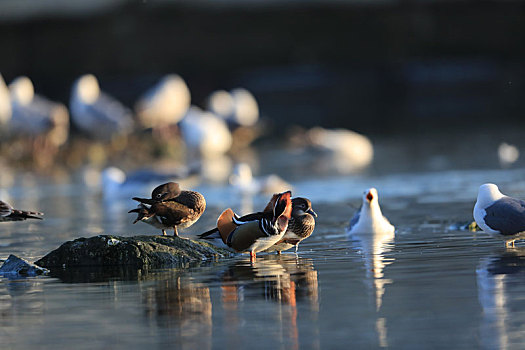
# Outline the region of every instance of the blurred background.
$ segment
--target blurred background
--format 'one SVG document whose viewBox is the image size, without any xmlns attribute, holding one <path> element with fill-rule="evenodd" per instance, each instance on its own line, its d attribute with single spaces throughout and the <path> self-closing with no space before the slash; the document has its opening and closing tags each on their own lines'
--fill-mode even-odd
<svg viewBox="0 0 525 350">
<path fill-rule="evenodd" d="M 3 116 L 2 157 L 36 169 L 45 169 L 58 163 L 74 168 L 88 163 L 101 167 L 119 162 L 128 167 L 165 157 L 187 163 L 192 141 L 202 155 L 202 137 L 202 114 L 223 117 L 232 135 L 231 147 L 227 139 L 222 147 L 235 158 L 247 146 L 264 139 L 323 148 L 334 137 L 315 132 L 344 128 L 375 138 L 374 146 L 381 146 L 381 140 L 396 138 L 403 140 L 400 146 L 417 153 L 412 142 L 432 135 L 446 135 L 446 145 L 452 147 L 465 138 L 484 143 L 486 134 L 497 135 L 491 148 L 495 165 L 497 148 L 503 142 L 519 142 L 525 111 L 525 3 L 521 1 L 467 1 L 395 0 L 373 1 L 333 0 L 329 1 L 257 0 L 169 0 L 147 1 L 114 0 L 100 1 L 2 0 L 0 4 L 0 72 L 9 88 L 11 117 Z M 31 97 L 24 97 L 24 88 L 12 83 L 22 76 L 29 77 L 35 93 L 66 108 L 60 112 L 46 110 L 43 125 L 28 131 L 33 116 L 16 109 Z M 75 92 L 76 86 L 96 84 L 110 98 L 99 107 L 106 116 L 92 115 L 93 100 Z M 160 103 L 177 105 L 168 113 L 158 112 L 158 100 L 151 102 L 169 73 L 178 80 L 171 99 Z M 233 91 L 240 88 L 256 101 L 237 102 Z M 190 111 L 199 116 L 185 130 L 181 123 Z M 84 74 L 92 74 L 94 83 L 77 84 Z M 29 136 L 31 145 L 16 142 Z M 58 123 L 66 131 L 56 131 Z"/>
</svg>

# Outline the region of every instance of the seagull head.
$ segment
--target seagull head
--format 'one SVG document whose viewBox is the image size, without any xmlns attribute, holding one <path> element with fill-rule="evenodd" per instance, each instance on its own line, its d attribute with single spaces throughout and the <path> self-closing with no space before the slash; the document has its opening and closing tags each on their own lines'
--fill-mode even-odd
<svg viewBox="0 0 525 350">
<path fill-rule="evenodd" d="M 34 96 L 34 87 L 31 81 L 28 77 L 24 76 L 20 76 L 14 80 L 9 84 L 9 88 L 12 97 L 18 104 L 23 105 L 27 105 L 33 100 Z"/>
<path fill-rule="evenodd" d="M 480 186 L 477 199 L 477 204 L 483 207 L 483 208 L 491 204 L 495 201 L 500 199 L 505 196 L 499 191 L 498 186 L 491 183 L 487 183 Z"/>
<path fill-rule="evenodd" d="M 89 105 L 94 103 L 98 98 L 100 94 L 100 89 L 98 81 L 94 75 L 90 74 L 87 74 L 80 77 L 77 81 L 75 87 L 75 91 L 79 99 L 84 103 Z"/>
<path fill-rule="evenodd" d="M 363 205 L 367 205 L 370 206 L 376 203 L 378 203 L 378 193 L 376 189 L 374 188 L 370 188 L 366 190 L 365 190 L 363 194 Z"/>
</svg>

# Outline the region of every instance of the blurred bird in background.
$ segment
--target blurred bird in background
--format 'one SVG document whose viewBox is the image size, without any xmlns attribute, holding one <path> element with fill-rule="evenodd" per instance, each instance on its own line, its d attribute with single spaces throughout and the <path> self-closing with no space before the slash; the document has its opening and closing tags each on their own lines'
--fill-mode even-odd
<svg viewBox="0 0 525 350">
<path fill-rule="evenodd" d="M 9 133 L 9 138 L 13 139 L 15 138 L 29 141 L 29 149 L 34 162 L 40 167 L 44 167 L 53 163 L 60 146 L 64 145 L 68 139 L 69 131 L 69 114 L 67 109 L 63 104 L 51 101 L 35 93 L 32 81 L 27 76 L 20 76 L 12 81 L 9 85 L 11 116 L 7 125 L 7 129 Z"/>
<path fill-rule="evenodd" d="M 134 123 L 132 112 L 117 100 L 105 93 L 101 91 L 98 81 L 94 75 L 90 74 L 86 74 L 77 79 L 73 85 L 70 100 L 70 107 L 72 119 L 75 126 L 82 132 L 94 140 L 111 141 L 114 137 L 121 136 L 126 136 L 133 131 Z"/>
<path fill-rule="evenodd" d="M 135 110 L 138 118 L 141 124 L 144 128 L 152 128 L 154 134 L 159 136 L 164 139 L 169 138 L 173 134 L 171 131 L 176 124 L 184 117 L 190 105 L 191 99 L 190 91 L 183 78 L 175 74 L 169 74 L 162 78 L 159 82 L 144 93 L 138 100 L 135 105 Z"/>
</svg>

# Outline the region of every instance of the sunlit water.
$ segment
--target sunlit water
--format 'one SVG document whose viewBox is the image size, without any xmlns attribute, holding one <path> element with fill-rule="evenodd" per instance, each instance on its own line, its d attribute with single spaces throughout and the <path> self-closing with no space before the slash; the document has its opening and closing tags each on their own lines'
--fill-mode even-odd
<svg viewBox="0 0 525 350">
<path fill-rule="evenodd" d="M 503 243 L 482 233 L 458 229 L 458 224 L 469 224 L 478 186 L 487 181 L 497 182 L 506 192 L 525 198 L 524 169 L 512 170 L 452 170 L 328 177 L 298 180 L 293 183 L 296 194 L 310 197 L 319 216 L 314 234 L 300 245 L 298 255 L 287 253 L 280 256 L 259 254 L 253 265 L 246 256 L 214 262 L 153 271 L 121 269 L 80 269 L 56 275 L 17 279 L 0 278 L 0 340 L 4 348 L 150 348 L 215 349 L 234 348 L 277 349 L 377 348 L 386 347 L 407 349 L 432 348 L 520 348 L 525 340 L 525 248 L 505 249 Z M 132 215 L 125 213 L 135 205 L 127 198 L 107 200 L 71 180 L 57 185 L 46 179 L 28 180 L 20 176 L 5 194 L 20 208 L 36 208 L 45 212 L 44 222 L 2 223 L 0 238 L 0 257 L 4 259 L 11 253 L 34 261 L 67 240 L 104 233 L 126 235 L 158 233 L 155 229 L 140 223 L 132 226 Z M 361 192 L 370 185 L 378 188 L 383 212 L 397 228 L 395 235 L 347 235 L 344 228 L 360 203 Z M 209 206 L 203 218 L 185 233 L 191 236 L 213 226 L 215 219 L 224 206 L 230 205 L 238 211 L 249 211 L 264 206 L 265 197 L 241 200 L 227 187 L 203 185 L 196 188 L 206 196 Z"/>
</svg>

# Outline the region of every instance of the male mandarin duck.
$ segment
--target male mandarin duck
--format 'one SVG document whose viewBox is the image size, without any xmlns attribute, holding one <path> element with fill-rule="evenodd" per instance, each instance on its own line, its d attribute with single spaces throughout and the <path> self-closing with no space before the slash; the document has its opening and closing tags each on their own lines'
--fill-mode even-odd
<svg viewBox="0 0 525 350">
<path fill-rule="evenodd" d="M 200 235 L 199 238 L 204 239 L 215 239 L 217 234 L 227 246 L 240 253 L 249 252 L 252 260 L 256 258 L 256 253 L 263 251 L 275 244 L 285 235 L 291 215 L 292 211 L 291 191 L 285 192 L 273 195 L 271 200 L 263 211 L 250 214 L 240 217 L 235 214 L 231 208 L 226 209 L 219 217 L 217 221 L 217 227 Z"/>
<path fill-rule="evenodd" d="M 6 202 L 0 201 L 0 222 L 17 221 L 22 221 L 28 219 L 37 219 L 42 220 L 41 215 L 42 217 L 43 213 L 34 211 L 28 211 L 15 209 L 10 205 Z"/>
<path fill-rule="evenodd" d="M 313 232 L 315 227 L 315 218 L 317 215 L 312 208 L 311 200 L 301 197 L 292 198 L 292 211 L 287 230 L 282 239 L 280 240 L 274 245 L 265 250 L 267 252 L 272 252 L 277 251 L 279 255 L 282 251 L 287 250 L 295 246 L 295 252 L 297 253 L 299 243 L 310 236 Z"/>
<path fill-rule="evenodd" d="M 203 195 L 195 191 L 181 190 L 179 184 L 174 182 L 168 182 L 157 187 L 153 190 L 151 198 L 143 198 L 133 197 L 133 200 L 140 202 L 139 207 L 130 211 L 138 214 L 137 218 L 134 222 L 142 221 L 162 230 L 163 234 L 166 235 L 165 229 L 173 228 L 175 236 L 178 236 L 178 229 L 183 229 L 191 226 L 200 218 L 206 207 L 206 202 Z"/>
</svg>

